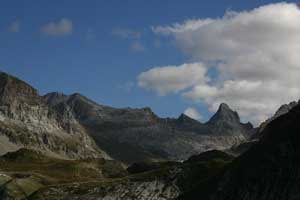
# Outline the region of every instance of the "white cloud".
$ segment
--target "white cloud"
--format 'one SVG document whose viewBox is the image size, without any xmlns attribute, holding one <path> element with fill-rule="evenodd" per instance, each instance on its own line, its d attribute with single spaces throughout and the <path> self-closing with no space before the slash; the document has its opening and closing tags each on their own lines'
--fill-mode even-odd
<svg viewBox="0 0 300 200">
<path fill-rule="evenodd" d="M 298 5 L 291 3 L 279 3 L 266 5 L 250 11 L 236 12 L 231 11 L 226 13 L 222 18 L 212 19 L 195 19 L 186 21 L 182 23 L 176 23 L 170 26 L 161 26 L 152 28 L 155 34 L 168 35 L 175 40 L 178 48 L 191 57 L 194 62 L 201 62 L 205 63 L 206 70 L 214 69 L 217 72 L 213 74 L 206 74 L 206 78 L 213 80 L 206 84 L 199 82 L 191 84 L 185 83 L 194 88 L 182 93 L 183 96 L 198 101 L 206 103 L 211 111 L 215 110 L 220 102 L 226 102 L 244 118 L 252 121 L 257 124 L 261 120 L 273 114 L 280 105 L 300 98 L 300 24 L 300 11 Z M 165 74 L 166 80 L 168 80 L 168 75 Z"/>
<path fill-rule="evenodd" d="M 20 31 L 20 23 L 17 19 L 16 21 L 12 22 L 8 28 L 8 31 L 11 32 L 16 33 Z"/>
<path fill-rule="evenodd" d="M 139 41 L 135 41 L 131 44 L 130 49 L 131 51 L 136 52 L 142 52 L 146 50 L 143 44 Z"/>
<path fill-rule="evenodd" d="M 47 24 L 41 27 L 41 32 L 46 35 L 51 36 L 64 36 L 69 35 L 72 33 L 73 29 L 73 22 L 68 19 L 64 18 L 57 22 L 50 22 Z"/>
<path fill-rule="evenodd" d="M 183 23 L 176 23 L 171 26 L 165 26 L 167 27 L 161 26 L 155 27 L 151 27 L 153 32 L 157 34 L 169 35 L 175 33 L 181 33 L 187 31 L 191 31 L 196 30 L 202 26 L 210 23 L 214 21 L 211 19 L 197 20 L 191 19 L 193 20 L 187 20 Z"/>
<path fill-rule="evenodd" d="M 277 110 L 279 106 L 292 100 L 300 98 L 299 88 L 293 87 L 286 87 L 275 81 L 271 82 L 266 82 L 262 81 L 252 82 L 244 80 L 238 81 L 227 80 L 223 83 L 222 87 L 219 88 L 207 86 L 196 86 L 191 90 L 187 92 L 182 94 L 183 96 L 191 99 L 195 101 L 200 101 L 206 103 L 209 107 L 209 111 L 215 112 L 220 104 L 220 103 L 225 102 L 229 104 L 233 109 L 238 111 L 240 115 L 249 120 L 249 119 L 256 124 L 257 124 L 263 121 Z"/>
<path fill-rule="evenodd" d="M 193 119 L 198 120 L 202 119 L 202 117 L 200 113 L 194 108 L 188 107 L 190 108 L 187 108 L 184 112 L 184 114 L 188 116 Z"/>
<path fill-rule="evenodd" d="M 190 64 L 184 64 L 180 66 L 171 66 L 157 67 L 153 68 L 148 71 L 141 73 L 138 78 L 138 85 L 143 88 L 149 90 L 154 91 L 160 95 L 165 95 L 171 93 L 176 93 L 191 87 L 197 84 L 202 83 L 206 83 L 208 80 L 208 78 L 204 76 L 206 75 L 206 70 L 205 66 L 201 63 L 194 63 Z"/>
</svg>

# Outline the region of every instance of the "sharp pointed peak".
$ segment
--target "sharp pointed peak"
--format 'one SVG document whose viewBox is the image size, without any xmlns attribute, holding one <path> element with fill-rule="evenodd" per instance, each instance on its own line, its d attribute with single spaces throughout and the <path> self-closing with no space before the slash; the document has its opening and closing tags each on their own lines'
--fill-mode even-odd
<svg viewBox="0 0 300 200">
<path fill-rule="evenodd" d="M 46 94 L 43 96 L 44 102 L 45 100 L 47 104 L 52 105 L 56 105 L 67 100 L 69 97 L 70 96 L 63 94 L 65 93 L 59 92 L 51 92 Z"/>
<path fill-rule="evenodd" d="M 144 107 L 140 109 L 144 110 L 143 111 L 151 113 L 153 112 L 151 108 L 149 107 Z"/>
<path fill-rule="evenodd" d="M 50 93 L 46 93 L 46 94 L 42 96 L 45 97 L 65 97 L 69 96 L 61 92 L 48 92 Z"/>
<path fill-rule="evenodd" d="M 226 103 L 221 103 L 217 111 L 212 117 L 209 121 L 210 123 L 214 123 L 218 121 L 231 121 L 240 122 L 240 120 L 239 116 L 237 112 L 232 110 Z"/>
<path fill-rule="evenodd" d="M 193 120 L 192 118 L 187 115 L 183 113 L 181 113 L 177 119 L 180 119 L 178 120 L 182 119 L 186 119 Z"/>
<path fill-rule="evenodd" d="M 177 119 L 177 121 L 182 122 L 193 122 L 202 123 L 194 119 L 183 113 L 181 114 L 180 115 Z"/>
<path fill-rule="evenodd" d="M 92 100 L 85 96 L 79 93 L 74 93 L 70 95 L 69 96 L 69 100 L 72 100 L 70 101 L 75 100 L 81 100 L 88 101 L 92 101 Z"/>
<path fill-rule="evenodd" d="M 76 92 L 76 93 L 71 94 L 70 96 L 77 97 L 83 97 L 85 96 L 81 94 Z"/>
<path fill-rule="evenodd" d="M 229 105 L 225 103 L 221 103 L 219 106 L 218 110 L 228 110 L 232 111 L 232 110 L 229 106 Z"/>
</svg>

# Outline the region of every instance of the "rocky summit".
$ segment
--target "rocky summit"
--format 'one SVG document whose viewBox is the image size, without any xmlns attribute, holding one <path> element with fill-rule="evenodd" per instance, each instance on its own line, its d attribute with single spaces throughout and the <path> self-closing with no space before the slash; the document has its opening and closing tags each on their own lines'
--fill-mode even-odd
<svg viewBox="0 0 300 200">
<path fill-rule="evenodd" d="M 56 157 L 69 158 L 102 157 L 108 157 L 101 149 L 97 147 L 91 137 L 85 133 L 84 127 L 81 126 L 72 115 L 68 115 L 65 113 L 59 113 L 47 105 L 43 98 L 39 95 L 38 91 L 23 81 L 22 81 L 17 78 L 2 72 L 0 75 L 0 125 L 0 153 L 3 154 L 7 152 L 16 150 L 23 147 L 41 150 L 48 154 Z"/>
</svg>

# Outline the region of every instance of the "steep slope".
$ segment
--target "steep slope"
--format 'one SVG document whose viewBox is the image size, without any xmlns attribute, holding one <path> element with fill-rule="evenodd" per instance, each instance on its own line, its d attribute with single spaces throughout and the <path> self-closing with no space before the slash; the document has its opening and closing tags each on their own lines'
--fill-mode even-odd
<svg viewBox="0 0 300 200">
<path fill-rule="evenodd" d="M 217 200 L 233 200 L 237 199 L 254 200 L 286 200 L 299 199 L 300 195 L 299 181 L 300 171 L 300 134 L 299 136 L 300 128 L 300 107 L 298 104 L 287 113 L 278 117 L 269 123 L 264 129 L 261 140 L 257 144 L 252 147 L 240 157 L 233 162 L 229 169 L 222 178 L 216 194 L 212 199 Z"/>
<path fill-rule="evenodd" d="M 179 160 L 187 159 L 189 156 L 212 149 L 226 149 L 247 139 L 249 133 L 253 128 L 251 124 L 244 124 L 240 123 L 238 114 L 230 109 L 226 104 L 222 104 L 218 111 L 208 123 L 203 124 L 183 114 L 177 119 L 165 118 L 167 119 L 160 118 L 153 113 L 150 108 L 135 109 L 127 108 L 119 109 L 106 106 L 100 105 L 79 94 L 75 94 L 68 96 L 57 93 L 50 93 L 44 96 L 45 101 L 54 109 L 60 113 L 66 110 L 71 111 L 80 124 L 86 128 L 99 147 L 109 153 L 113 158 L 130 163 L 149 159 L 160 160 L 164 159 Z"/>
<path fill-rule="evenodd" d="M 227 135 L 240 135 L 245 137 L 249 137 L 250 132 L 253 128 L 252 124 L 248 122 L 247 124 L 242 124 L 240 121 L 239 115 L 236 111 L 232 111 L 227 104 L 223 103 L 219 106 L 219 108 L 215 115 L 211 116 L 213 117 L 208 121 L 207 125 L 208 125 L 212 134 Z"/>
<path fill-rule="evenodd" d="M 257 129 L 256 133 L 252 135 L 251 139 L 258 139 L 263 136 L 262 135 L 261 133 L 263 132 L 265 128 L 268 124 L 282 115 L 286 114 L 287 113 L 296 106 L 299 105 L 300 100 L 299 102 L 297 102 L 293 101 L 288 104 L 285 104 L 280 107 L 271 118 L 267 119 L 265 122 L 261 123 L 261 124 Z"/>
<path fill-rule="evenodd" d="M 63 113 L 58 113 L 47 105 L 39 95 L 36 89 L 35 89 L 26 83 L 14 77 L 0 71 L 0 134 L 1 154 L 24 147 L 42 150 L 54 156 L 71 158 L 94 157 L 102 157 L 106 154 L 101 155 L 101 151 L 96 146 L 90 136 L 86 134 L 84 129 L 67 111 Z"/>
</svg>

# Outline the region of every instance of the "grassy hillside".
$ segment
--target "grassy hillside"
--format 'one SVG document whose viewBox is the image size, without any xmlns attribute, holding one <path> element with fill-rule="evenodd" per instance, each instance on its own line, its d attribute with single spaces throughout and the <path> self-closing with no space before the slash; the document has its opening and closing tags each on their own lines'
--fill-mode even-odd
<svg viewBox="0 0 300 200">
<path fill-rule="evenodd" d="M 14 198 L 21 199 L 25 198 L 39 189 L 53 185 L 72 183 L 109 180 L 113 178 L 123 177 L 123 176 L 127 175 L 127 172 L 122 164 L 118 162 L 101 159 L 70 160 L 65 160 L 49 157 L 44 155 L 40 152 L 34 150 L 24 149 L 20 149 L 20 150 L 6 154 L 0 158 L 0 196 L 5 197 L 13 196 Z"/>
</svg>

